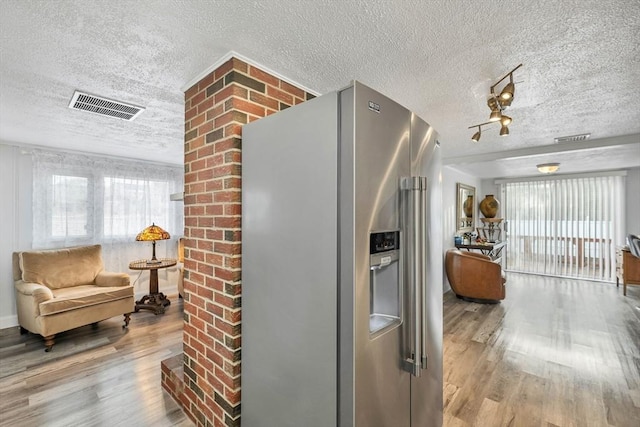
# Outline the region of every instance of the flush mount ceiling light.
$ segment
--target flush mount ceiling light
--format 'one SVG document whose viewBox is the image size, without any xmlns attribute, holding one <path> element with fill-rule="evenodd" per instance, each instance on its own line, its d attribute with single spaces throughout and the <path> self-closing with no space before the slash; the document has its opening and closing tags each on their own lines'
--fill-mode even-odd
<svg viewBox="0 0 640 427">
<path fill-rule="evenodd" d="M 545 164 L 540 164 L 536 165 L 537 168 L 539 172 L 546 174 L 551 174 L 557 172 L 559 168 L 560 164 L 561 163 L 543 163 Z"/>
<path fill-rule="evenodd" d="M 504 115 L 504 111 L 510 106 L 513 101 L 515 93 L 515 84 L 513 80 L 513 73 L 524 64 L 520 64 L 490 87 L 490 95 L 487 101 L 487 105 L 491 111 L 489 118 L 489 122 L 478 125 L 470 126 L 469 129 L 478 127 L 478 131 L 473 135 L 472 140 L 477 143 L 481 135 L 481 126 L 494 122 L 500 122 L 501 126 L 499 136 L 505 136 L 509 135 L 509 130 L 508 125 L 512 123 L 512 118 L 508 116 Z M 508 77 L 509 81 L 498 94 L 496 94 L 496 87 Z"/>
</svg>

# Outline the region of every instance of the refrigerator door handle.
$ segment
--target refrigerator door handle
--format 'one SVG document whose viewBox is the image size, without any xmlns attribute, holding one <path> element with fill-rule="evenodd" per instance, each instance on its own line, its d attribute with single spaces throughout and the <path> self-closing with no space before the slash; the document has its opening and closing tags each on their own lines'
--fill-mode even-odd
<svg viewBox="0 0 640 427">
<path fill-rule="evenodd" d="M 421 270 L 420 279 L 418 286 L 420 290 L 419 311 L 421 318 L 421 336 L 420 334 L 421 349 L 420 360 L 422 369 L 427 369 L 427 363 L 426 336 L 427 326 L 426 299 L 427 292 L 426 285 L 428 275 L 426 262 L 427 258 L 427 224 L 428 206 L 427 177 L 420 177 L 420 208 L 419 219 L 421 224 L 419 233 L 420 247 L 420 255 L 416 262 Z"/>
<path fill-rule="evenodd" d="M 406 325 L 408 329 L 403 335 L 405 341 L 403 359 L 403 369 L 415 376 L 420 376 L 420 371 L 426 367 L 426 360 L 425 343 L 423 337 L 426 319 L 424 311 L 424 305 L 425 255 L 424 251 L 426 226 L 426 177 L 407 177 L 401 179 L 402 209 L 403 207 L 402 217 L 404 222 L 405 232 L 404 246 L 406 253 L 408 280 L 403 281 L 407 284 L 407 290 L 408 320 Z"/>
</svg>

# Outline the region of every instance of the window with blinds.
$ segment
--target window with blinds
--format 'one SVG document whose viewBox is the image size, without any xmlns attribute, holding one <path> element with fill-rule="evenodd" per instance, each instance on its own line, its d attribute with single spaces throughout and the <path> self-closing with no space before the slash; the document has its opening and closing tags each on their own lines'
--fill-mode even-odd
<svg viewBox="0 0 640 427">
<path fill-rule="evenodd" d="M 503 183 L 504 213 L 507 227 L 508 237 L 506 269 L 520 272 L 605 281 L 615 281 L 615 246 L 624 243 L 624 176 L 586 176 Z"/>
</svg>

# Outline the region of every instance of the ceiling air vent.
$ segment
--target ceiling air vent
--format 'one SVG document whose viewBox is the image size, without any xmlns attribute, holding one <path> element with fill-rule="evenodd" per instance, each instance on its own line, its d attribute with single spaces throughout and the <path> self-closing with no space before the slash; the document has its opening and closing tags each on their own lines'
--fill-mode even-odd
<svg viewBox="0 0 640 427">
<path fill-rule="evenodd" d="M 76 90 L 69 104 L 69 108 L 80 110 L 117 118 L 124 120 L 131 121 L 144 111 L 145 108 L 102 97 L 77 91 Z"/>
<path fill-rule="evenodd" d="M 556 143 L 575 142 L 579 142 L 584 141 L 590 138 L 591 134 L 587 133 L 585 134 L 574 135 L 572 136 L 558 137 L 554 138 L 554 142 Z"/>
</svg>

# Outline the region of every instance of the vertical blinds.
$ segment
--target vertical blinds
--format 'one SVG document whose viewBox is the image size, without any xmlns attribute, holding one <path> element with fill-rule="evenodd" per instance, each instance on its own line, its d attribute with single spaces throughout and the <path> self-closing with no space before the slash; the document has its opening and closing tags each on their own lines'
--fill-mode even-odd
<svg viewBox="0 0 640 427">
<path fill-rule="evenodd" d="M 507 222 L 508 240 L 506 269 L 513 271 L 606 281 L 615 281 L 615 246 L 623 243 L 624 233 L 624 176 L 592 176 L 588 177 L 553 179 L 522 182 L 507 182 L 503 184 L 503 190 L 505 207 L 504 216 Z"/>
</svg>

